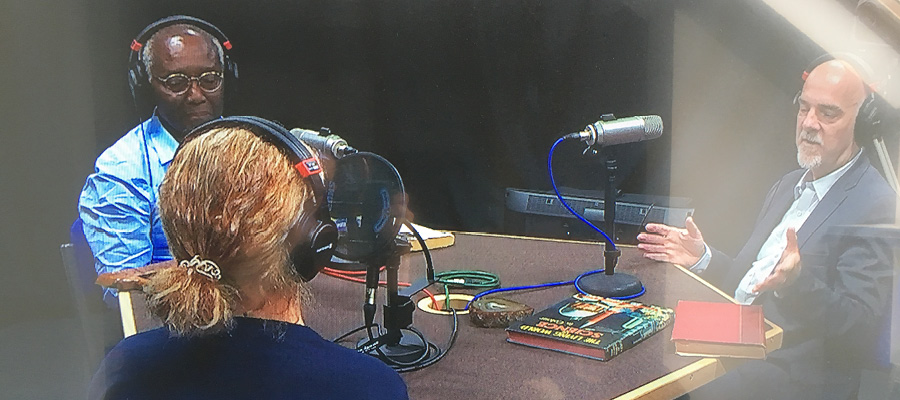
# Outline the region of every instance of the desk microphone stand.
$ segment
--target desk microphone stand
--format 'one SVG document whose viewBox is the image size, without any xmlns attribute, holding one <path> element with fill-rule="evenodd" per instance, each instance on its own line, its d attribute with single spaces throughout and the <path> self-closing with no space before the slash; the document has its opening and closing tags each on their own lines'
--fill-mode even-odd
<svg viewBox="0 0 900 400">
<path fill-rule="evenodd" d="M 397 238 L 385 252 L 386 256 L 374 257 L 367 262 L 367 301 L 364 307 L 364 313 L 366 320 L 366 325 L 371 327 L 375 312 L 374 299 L 377 286 L 380 266 L 384 265 L 386 270 L 387 302 L 383 309 L 384 332 L 378 336 L 362 340 L 357 348 L 361 351 L 376 357 L 389 364 L 402 365 L 413 363 L 424 359 L 429 348 L 428 342 L 420 335 L 415 336 L 403 335 L 402 330 L 416 332 L 411 328 L 413 313 L 415 306 L 410 297 L 399 294 L 399 283 L 398 274 L 401 255 L 411 252 L 411 245 L 405 239 Z"/>
<path fill-rule="evenodd" d="M 596 273 L 580 277 L 575 284 L 580 290 L 591 295 L 616 298 L 631 298 L 640 295 L 643 290 L 643 285 L 637 277 L 624 273 L 615 273 L 615 268 L 621 252 L 615 246 L 613 242 L 616 236 L 615 224 L 616 194 L 615 176 L 617 169 L 617 162 L 611 148 L 603 147 L 606 158 L 607 181 L 604 193 L 604 219 L 607 236 L 607 241 L 604 252 L 604 274 Z"/>
</svg>

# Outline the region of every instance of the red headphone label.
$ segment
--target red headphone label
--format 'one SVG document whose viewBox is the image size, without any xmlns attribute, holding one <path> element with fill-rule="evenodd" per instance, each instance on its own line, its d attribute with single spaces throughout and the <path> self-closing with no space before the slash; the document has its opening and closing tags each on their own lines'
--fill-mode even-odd
<svg viewBox="0 0 900 400">
<path fill-rule="evenodd" d="M 321 168 L 319 164 L 317 159 L 313 158 L 309 158 L 298 163 L 294 167 L 299 171 L 301 175 L 305 178 L 311 175 L 321 172 Z"/>
</svg>

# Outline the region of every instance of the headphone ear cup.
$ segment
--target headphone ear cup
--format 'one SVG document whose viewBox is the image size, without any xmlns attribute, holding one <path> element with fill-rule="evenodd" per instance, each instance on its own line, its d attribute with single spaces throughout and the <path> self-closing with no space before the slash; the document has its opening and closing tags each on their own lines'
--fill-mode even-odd
<svg viewBox="0 0 900 400">
<path fill-rule="evenodd" d="M 224 58 L 225 62 L 224 68 L 227 76 L 234 82 L 239 79 L 239 73 L 238 66 L 236 62 L 232 61 L 230 57 L 226 55 Z"/>
<path fill-rule="evenodd" d="M 878 115 L 878 108 L 876 102 L 874 93 L 870 93 L 864 100 L 860 107 L 857 117 L 857 121 L 868 126 L 872 126 L 877 125 L 880 121 Z"/>
<path fill-rule="evenodd" d="M 128 75 L 128 83 L 129 89 L 133 99 L 137 102 L 137 95 L 138 87 L 137 78 L 135 73 L 134 68 L 129 68 Z"/>
<path fill-rule="evenodd" d="M 878 129 L 881 125 L 881 119 L 876 97 L 874 93 L 869 93 L 863 101 L 859 109 L 855 123 L 854 131 L 857 143 L 864 144 L 869 142 L 879 135 Z"/>
<path fill-rule="evenodd" d="M 149 95 L 149 82 L 141 64 L 139 62 L 134 64 L 129 68 L 128 75 L 128 84 L 137 112 L 143 115 L 147 104 L 150 102 Z"/>
<path fill-rule="evenodd" d="M 241 99 L 238 80 L 239 76 L 238 65 L 226 55 L 224 58 L 224 67 L 225 84 L 224 101 L 226 113 L 233 113 L 236 108 L 235 105 L 240 103 Z"/>
<path fill-rule="evenodd" d="M 324 221 L 317 219 L 309 221 L 301 221 L 301 224 L 307 224 L 312 225 L 308 231 L 303 236 L 306 240 L 296 245 L 291 252 L 291 260 L 294 268 L 303 281 L 310 281 L 328 264 L 334 253 L 335 248 L 334 244 L 338 237 L 338 233 L 335 224 L 329 219 Z"/>
</svg>

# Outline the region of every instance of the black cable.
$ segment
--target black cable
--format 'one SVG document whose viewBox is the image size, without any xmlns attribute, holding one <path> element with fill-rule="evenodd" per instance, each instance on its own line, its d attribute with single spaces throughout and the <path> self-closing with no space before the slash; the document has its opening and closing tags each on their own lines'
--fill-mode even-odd
<svg viewBox="0 0 900 400">
<path fill-rule="evenodd" d="M 443 349 L 432 343 L 428 342 L 423 333 L 413 327 L 401 329 L 412 332 L 418 337 L 422 344 L 426 346 L 426 350 L 416 361 L 405 362 L 394 359 L 387 355 L 376 345 L 373 349 L 378 354 L 380 359 L 393 369 L 400 373 L 404 373 L 413 371 L 427 367 L 434 364 L 443 359 L 455 343 L 458 336 L 458 315 L 456 309 L 451 309 L 453 318 L 451 328 L 451 334 L 445 349 Z M 377 343 L 377 338 L 366 342 L 360 347 L 365 348 Z M 366 327 L 360 327 L 354 331 L 358 331 Z M 366 353 L 371 355 L 371 351 L 361 351 Z M 349 333 L 338 339 L 341 339 L 349 335 Z"/>
<path fill-rule="evenodd" d="M 393 368 L 399 373 L 403 373 L 415 371 L 432 365 L 443 359 L 453 346 L 458 336 L 458 316 L 455 309 L 451 309 L 453 320 L 451 334 L 445 349 L 443 350 L 435 345 L 428 342 L 429 347 L 429 351 L 433 348 L 436 353 L 435 355 L 421 364 L 421 365 L 403 368 Z"/>
<path fill-rule="evenodd" d="M 345 339 L 351 335 L 364 329 L 370 328 L 372 326 L 367 326 L 363 325 L 343 334 L 340 336 L 332 340 L 333 343 L 338 343 L 344 339 Z M 372 324 L 377 327 L 378 327 L 378 324 Z"/>
<path fill-rule="evenodd" d="M 456 309 L 450 309 L 452 313 L 452 321 L 450 337 L 446 348 L 442 349 L 436 345 L 429 342 L 423 333 L 413 327 L 402 328 L 401 331 L 405 330 L 414 333 L 425 347 L 423 354 L 416 360 L 408 362 L 393 359 L 382 351 L 378 342 L 383 332 L 381 327 L 377 324 L 364 325 L 345 333 L 332 341 L 336 343 L 361 330 L 366 330 L 369 340 L 362 344 L 357 346 L 357 350 L 369 354 L 368 347 L 375 345 L 374 350 L 382 361 L 400 373 L 410 372 L 427 367 L 441 360 L 449 351 L 455 343 L 458 336 L 458 317 Z M 452 279 L 463 279 L 463 282 L 441 282 L 448 285 L 483 288 L 486 281 L 494 287 L 499 286 L 499 280 L 495 275 L 481 271 L 449 271 L 440 276 L 448 276 Z M 408 227 L 420 245 L 426 262 L 426 276 L 429 286 L 437 281 L 432 257 L 426 242 L 411 222 L 406 221 L 402 223 Z M 372 332 L 373 327 L 379 333 L 378 337 Z M 388 163 L 394 170 L 399 175 L 394 166 Z M 469 275 L 461 275 L 465 272 Z M 476 282 L 479 278 L 482 282 Z"/>
<path fill-rule="evenodd" d="M 459 326 L 457 310 L 451 308 L 452 318 L 451 332 L 446 347 L 443 349 L 428 341 L 425 335 L 415 327 L 409 327 L 400 329 L 412 332 L 426 348 L 422 355 L 414 361 L 406 362 L 393 359 L 384 353 L 378 345 L 379 338 L 373 332 L 373 327 L 379 335 L 383 333 L 382 327 L 377 324 L 366 325 L 358 327 L 332 340 L 336 343 L 345 339 L 351 335 L 365 329 L 369 340 L 357 346 L 357 350 L 371 355 L 371 351 L 362 350 L 375 344 L 374 350 L 382 361 L 399 373 L 405 373 L 421 369 L 430 366 L 443 359 L 455 343 L 459 332 Z M 457 279 L 464 273 L 468 274 L 463 277 L 463 282 L 445 282 L 445 284 L 462 286 L 479 287 L 484 287 L 485 282 L 495 282 L 499 286 L 499 281 L 495 275 L 481 271 L 449 271 L 441 276 L 448 276 Z M 428 247 L 424 240 L 411 223 L 405 222 L 412 232 L 422 247 L 428 271 L 429 283 L 436 282 L 433 263 Z M 469 281 L 481 278 L 481 282 Z"/>
<path fill-rule="evenodd" d="M 655 205 L 655 202 L 651 202 L 651 203 L 648 208 L 647 211 L 639 225 L 640 229 L 644 229 L 645 225 L 644 225 L 648 218 Z"/>
<path fill-rule="evenodd" d="M 426 262 L 426 277 L 429 283 L 433 283 L 435 280 L 435 275 L 433 261 L 428 247 L 426 242 L 419 233 L 412 223 L 408 221 L 404 221 L 404 225 L 412 232 L 417 241 L 420 245 L 422 249 Z"/>
<path fill-rule="evenodd" d="M 399 329 L 402 331 L 406 330 L 414 333 L 418 337 L 425 349 L 425 350 L 420 357 L 413 361 L 405 362 L 393 359 L 382 351 L 380 346 L 376 346 L 374 349 L 382 359 L 389 363 L 389 365 L 396 369 L 398 367 L 411 367 L 416 366 L 428 358 L 431 353 L 431 346 L 435 346 L 427 341 L 423 333 L 412 327 Z"/>
</svg>

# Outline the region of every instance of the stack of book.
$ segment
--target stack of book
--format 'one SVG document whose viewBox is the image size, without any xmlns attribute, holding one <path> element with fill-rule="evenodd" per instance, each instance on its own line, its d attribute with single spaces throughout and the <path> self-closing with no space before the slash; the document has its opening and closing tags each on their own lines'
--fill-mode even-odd
<svg viewBox="0 0 900 400">
<path fill-rule="evenodd" d="M 675 321 L 672 334 L 672 340 L 675 344 L 677 354 L 689 356 L 730 357 L 760 359 L 766 358 L 765 325 L 762 308 L 758 306 L 729 303 L 717 303 L 693 301 L 679 301 L 675 310 Z"/>
</svg>

